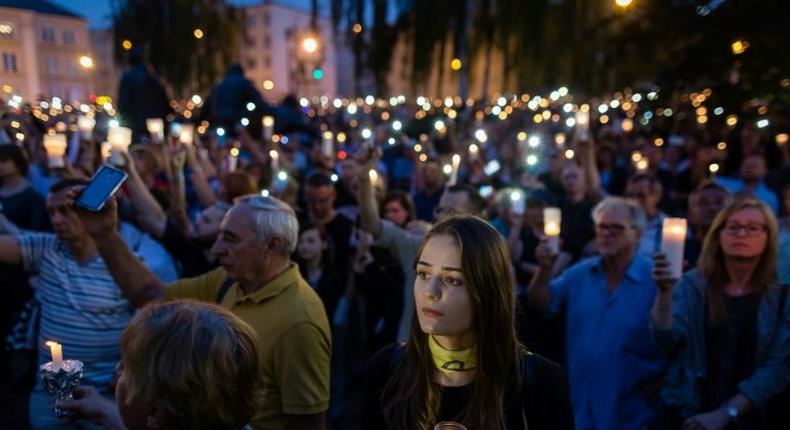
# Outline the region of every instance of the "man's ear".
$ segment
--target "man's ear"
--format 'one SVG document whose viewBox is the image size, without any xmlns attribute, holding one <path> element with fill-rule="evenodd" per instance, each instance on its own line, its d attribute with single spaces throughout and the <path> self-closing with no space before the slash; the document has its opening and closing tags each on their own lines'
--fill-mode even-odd
<svg viewBox="0 0 790 430">
<path fill-rule="evenodd" d="M 270 255 L 274 255 L 280 253 L 283 247 L 284 239 L 280 236 L 274 236 L 266 241 L 265 246 L 265 252 Z"/>
</svg>

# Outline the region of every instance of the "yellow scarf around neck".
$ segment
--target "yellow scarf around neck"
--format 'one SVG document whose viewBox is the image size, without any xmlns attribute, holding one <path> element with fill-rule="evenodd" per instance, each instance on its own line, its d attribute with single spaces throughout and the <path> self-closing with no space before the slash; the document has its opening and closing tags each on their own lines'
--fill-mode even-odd
<svg viewBox="0 0 790 430">
<path fill-rule="evenodd" d="M 429 335 L 428 343 L 432 358 L 437 369 L 443 372 L 460 372 L 472 370 L 477 367 L 476 358 L 476 346 L 460 351 L 452 351 L 444 349 L 434 338 L 433 336 Z"/>
</svg>

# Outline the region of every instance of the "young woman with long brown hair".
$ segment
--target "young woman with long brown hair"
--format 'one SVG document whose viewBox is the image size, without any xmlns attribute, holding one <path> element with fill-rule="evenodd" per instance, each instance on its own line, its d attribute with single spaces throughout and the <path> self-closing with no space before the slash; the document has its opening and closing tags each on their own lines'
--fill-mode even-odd
<svg viewBox="0 0 790 430">
<path fill-rule="evenodd" d="M 728 204 L 715 218 L 705 238 L 697 269 L 687 273 L 675 284 L 664 255 L 657 255 L 654 276 L 659 289 L 652 313 L 654 338 L 659 346 L 671 357 L 661 398 L 670 415 L 675 415 L 676 423 L 668 425 L 675 429 L 681 422 L 684 429 L 763 429 L 786 428 L 790 406 L 787 402 L 790 385 L 790 309 L 787 298 L 787 286 L 780 286 L 776 280 L 778 237 L 777 222 L 768 206 L 752 197 L 740 197 Z M 778 418 L 775 413 L 784 414 L 784 418 Z"/>
<path fill-rule="evenodd" d="M 439 422 L 452 421 L 474 430 L 517 429 L 570 429 L 574 425 L 564 371 L 553 363 L 529 353 L 517 341 L 514 325 L 514 287 L 507 248 L 503 238 L 489 223 L 472 216 L 452 217 L 434 227 L 425 239 L 415 261 L 416 279 L 414 285 L 416 308 L 409 337 L 405 345 L 393 345 L 382 350 L 372 359 L 367 378 L 366 403 L 363 413 L 363 429 L 431 430 Z"/>
</svg>

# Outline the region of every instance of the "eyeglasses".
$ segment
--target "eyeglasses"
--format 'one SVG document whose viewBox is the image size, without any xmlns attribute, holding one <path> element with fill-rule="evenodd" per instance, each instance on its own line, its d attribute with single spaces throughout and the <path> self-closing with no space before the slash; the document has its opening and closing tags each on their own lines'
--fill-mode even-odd
<svg viewBox="0 0 790 430">
<path fill-rule="evenodd" d="M 747 236 L 752 237 L 756 237 L 762 235 L 766 230 L 766 226 L 762 224 L 748 224 L 744 225 L 738 224 L 732 223 L 734 224 L 726 224 L 723 230 L 725 234 L 732 236 L 737 236 L 741 231 L 745 232 Z"/>
<path fill-rule="evenodd" d="M 601 233 L 605 232 L 610 233 L 617 235 L 617 234 L 621 234 L 626 230 L 627 226 L 620 224 L 596 224 L 595 226 L 596 232 Z"/>
</svg>

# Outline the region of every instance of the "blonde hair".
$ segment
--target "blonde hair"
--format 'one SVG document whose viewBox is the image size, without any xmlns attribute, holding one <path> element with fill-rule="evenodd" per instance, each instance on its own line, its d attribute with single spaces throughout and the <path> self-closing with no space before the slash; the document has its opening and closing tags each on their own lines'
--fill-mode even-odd
<svg viewBox="0 0 790 430">
<path fill-rule="evenodd" d="M 776 267 L 778 256 L 778 224 L 770 208 L 764 203 L 750 196 L 737 197 L 728 203 L 716 216 L 704 240 L 702 250 L 698 262 L 698 269 L 707 283 L 708 303 L 708 323 L 714 326 L 726 324 L 728 317 L 724 301 L 724 288 L 729 279 L 724 253 L 721 246 L 720 235 L 731 215 L 741 210 L 751 208 L 759 210 L 764 215 L 767 237 L 766 245 L 750 282 L 753 292 L 764 292 L 776 279 Z"/>
<path fill-rule="evenodd" d="M 130 397 L 138 397 L 146 404 L 162 404 L 166 411 L 168 428 L 176 429 L 219 429 L 238 430 L 248 423 L 258 407 L 262 396 L 262 375 L 259 367 L 256 335 L 252 328 L 231 313 L 215 305 L 183 300 L 165 303 L 152 303 L 141 310 L 132 320 L 122 335 L 121 346 Z"/>
</svg>

